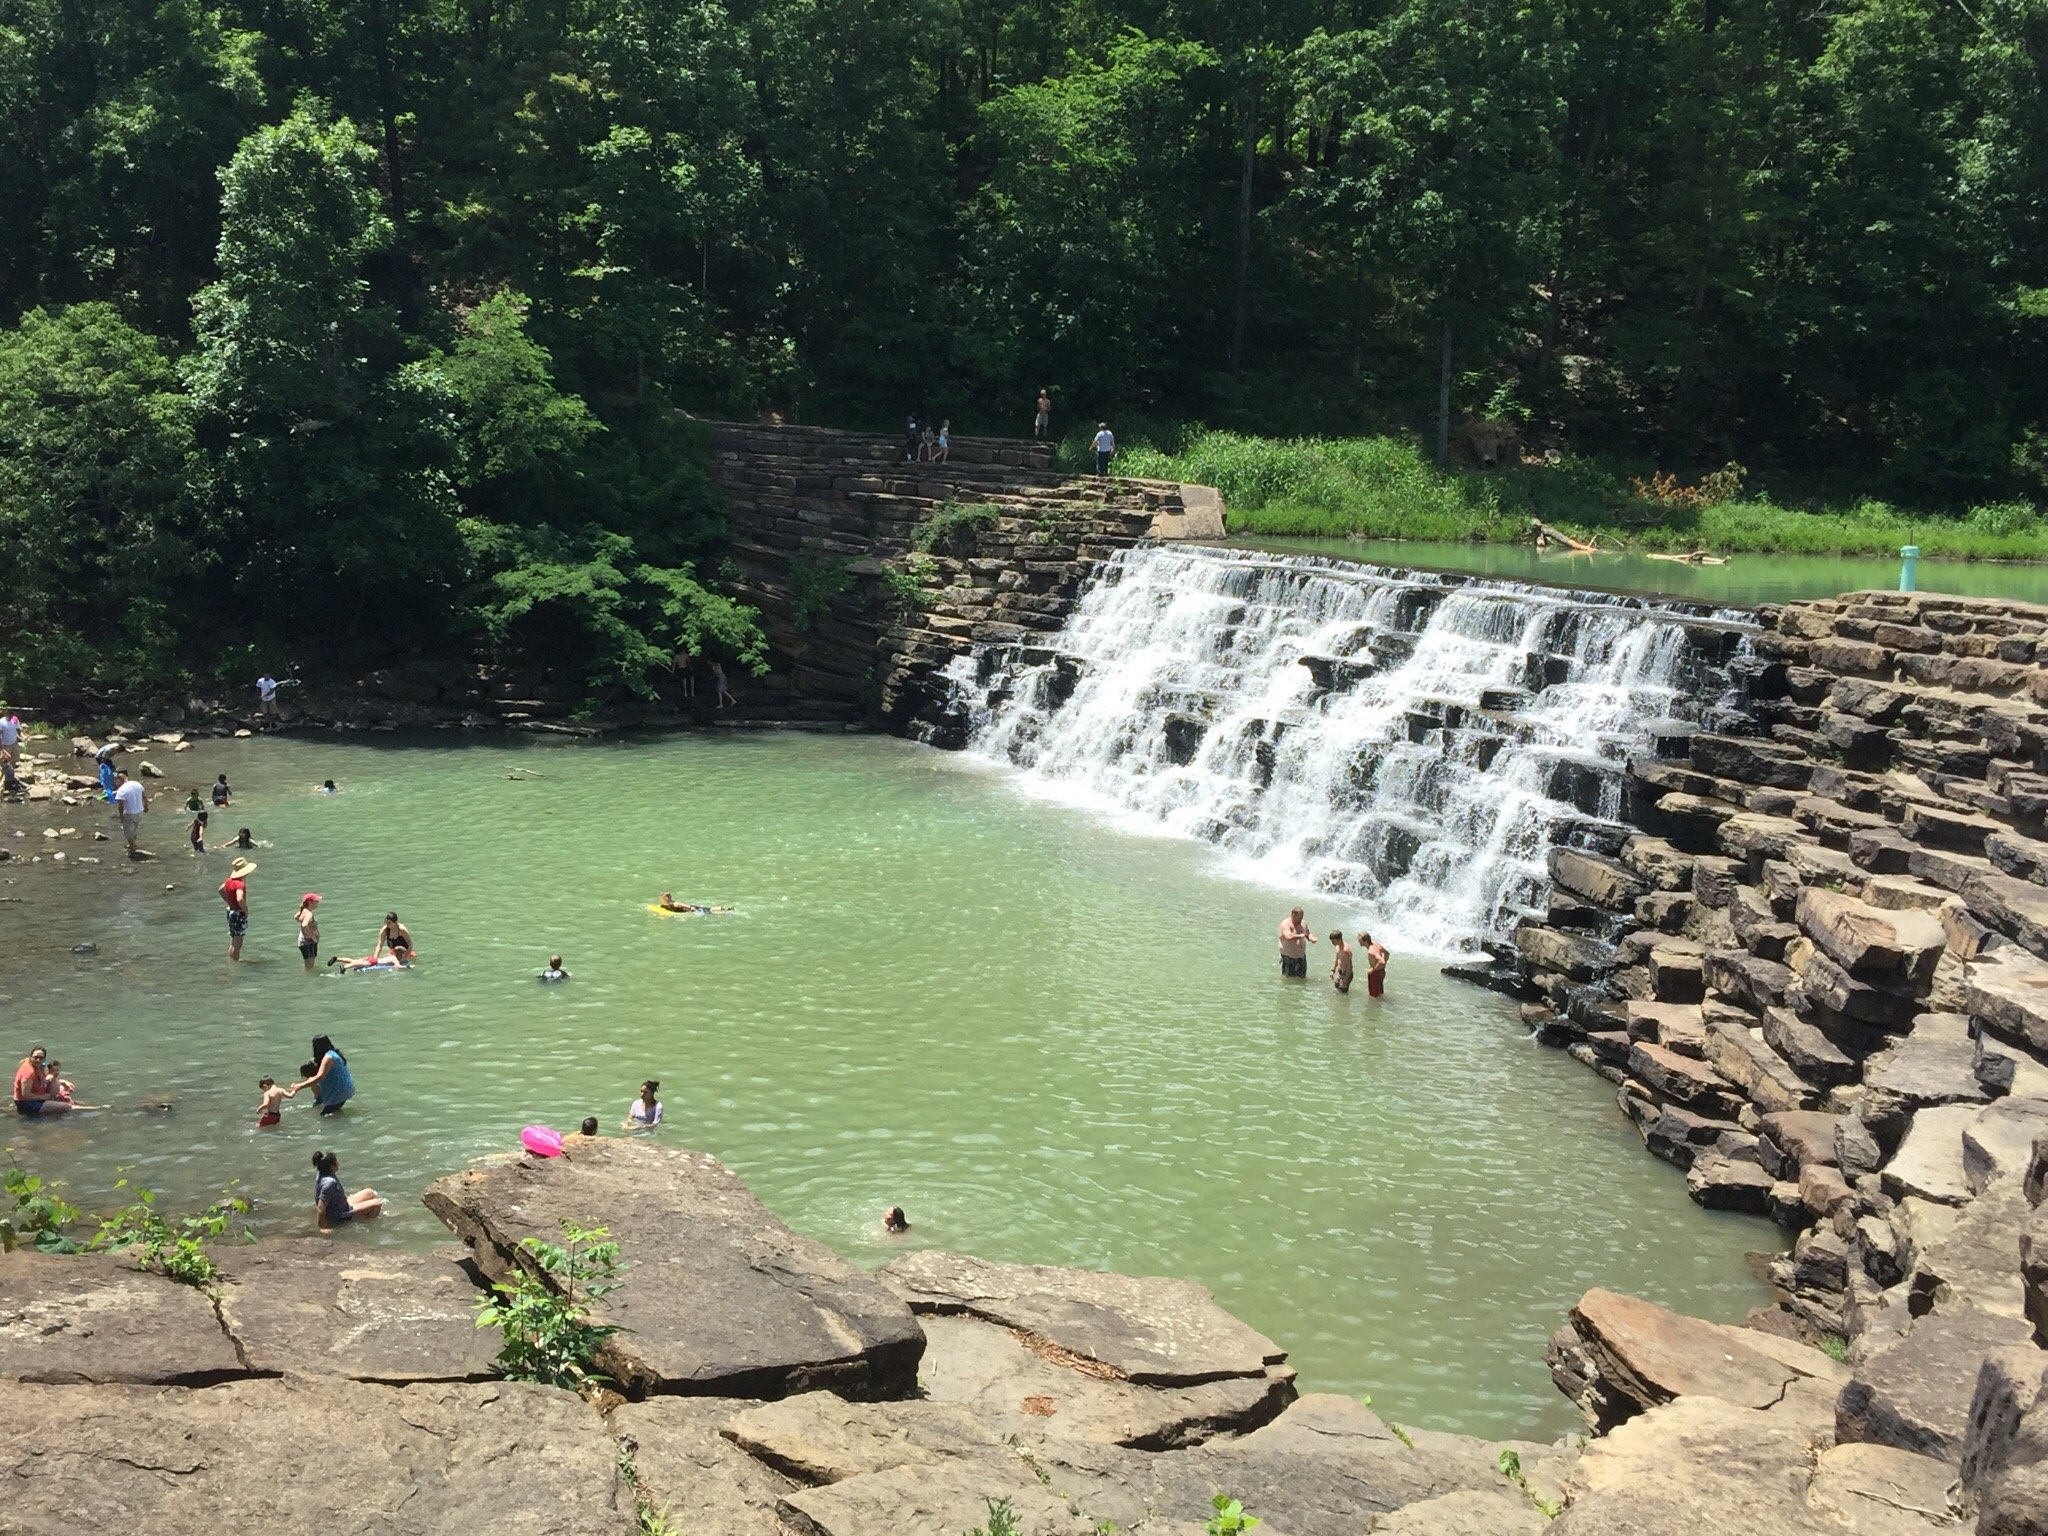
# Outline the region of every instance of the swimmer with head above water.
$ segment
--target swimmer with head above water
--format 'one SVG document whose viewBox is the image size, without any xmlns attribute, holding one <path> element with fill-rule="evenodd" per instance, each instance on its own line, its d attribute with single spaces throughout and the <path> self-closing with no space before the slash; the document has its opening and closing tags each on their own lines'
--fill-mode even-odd
<svg viewBox="0 0 2048 1536">
<path fill-rule="evenodd" d="M 548 983 L 562 982 L 570 979 L 570 975 L 563 966 L 563 958 L 559 955 L 552 955 L 549 960 L 547 969 L 537 974 L 536 979 L 541 982 Z"/>
<path fill-rule="evenodd" d="M 658 906 L 661 911 L 690 915 L 717 915 L 733 913 L 736 909 L 729 905 L 710 905 L 694 903 L 678 903 L 669 892 L 663 892 Z"/>
</svg>

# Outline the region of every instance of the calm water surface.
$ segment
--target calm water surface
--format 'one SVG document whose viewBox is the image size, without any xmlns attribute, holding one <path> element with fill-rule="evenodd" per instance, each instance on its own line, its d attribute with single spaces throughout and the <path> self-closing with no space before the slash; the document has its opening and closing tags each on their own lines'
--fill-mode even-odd
<svg viewBox="0 0 2048 1536">
<path fill-rule="evenodd" d="M 1540 551 L 1532 545 L 1484 544 L 1457 542 L 1291 538 L 1246 538 L 1227 541 L 1233 547 L 1319 555 L 1418 569 L 1466 573 L 1510 580 L 1678 597 L 1725 606 L 1750 606 L 1832 596 L 1851 591 L 1897 589 L 1900 569 L 1898 558 L 1761 554 L 1737 554 L 1726 565 L 1697 567 L 1653 559 L 1634 551 L 1588 555 Z M 1924 591 L 2048 603 L 2048 565 L 1920 560 L 1916 585 Z"/>
<path fill-rule="evenodd" d="M 619 1122 L 643 1075 L 661 1079 L 668 1141 L 715 1152 L 793 1225 L 868 1263 L 888 1256 L 880 1210 L 905 1204 L 918 1242 L 1000 1258 L 1192 1276 L 1291 1351 L 1307 1388 L 1362 1392 L 1403 1419 L 1472 1432 L 1558 1432 L 1575 1422 L 1542 1366 L 1543 1340 L 1586 1286 L 1604 1283 L 1726 1319 L 1762 1299 L 1743 1252 L 1776 1244 L 1775 1228 L 1694 1208 L 1676 1172 L 1646 1157 L 1600 1079 L 1522 1038 L 1508 1002 L 1440 979 L 1426 957 L 1398 954 L 1384 1002 L 1279 981 L 1271 954 L 1283 895 L 1228 878 L 1199 845 L 1133 836 L 1020 793 L 1002 773 L 880 737 L 700 736 L 631 744 L 428 744 L 394 738 L 217 742 L 161 759 L 181 788 L 229 772 L 238 800 L 215 819 L 261 838 L 246 965 L 229 965 L 218 885 L 229 858 L 184 851 L 181 794 L 160 793 L 145 824 L 156 863 L 79 865 L 111 845 L 42 837 L 44 827 L 101 825 L 89 812 L 0 806 L 0 837 L 20 854 L 65 847 L 72 862 L 0 866 L 0 1009 L 9 1061 L 46 1042 L 103 1115 L 7 1126 L 12 1151 L 95 1206 L 124 1172 L 182 1202 L 238 1180 L 271 1232 L 309 1229 L 312 1149 L 337 1148 L 345 1177 L 396 1197 L 390 1216 L 336 1240 L 426 1245 L 446 1236 L 416 1198 L 430 1178 L 513 1143 L 523 1123 Z M 259 1075 L 292 1076 L 320 1031 L 349 1055 L 360 1095 L 339 1120 L 317 1121 L 302 1096 L 277 1132 L 251 1129 Z M 362 953 L 393 906 L 421 945 L 415 972 L 342 979 L 301 973 L 290 915 L 305 890 L 318 890 L 327 952 Z M 666 919 L 645 909 L 661 891 L 740 907 L 731 919 Z M 530 979 L 557 949 L 575 980 L 549 988 Z M 1314 903 L 1318 929 L 1371 916 Z"/>
</svg>

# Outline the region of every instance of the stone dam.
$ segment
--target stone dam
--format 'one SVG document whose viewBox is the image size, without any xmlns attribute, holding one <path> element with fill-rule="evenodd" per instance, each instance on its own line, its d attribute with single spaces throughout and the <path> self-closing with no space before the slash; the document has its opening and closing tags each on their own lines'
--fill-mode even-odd
<svg viewBox="0 0 2048 1536">
<path fill-rule="evenodd" d="M 448 1176 L 426 1198 L 465 1246 L 442 1256 L 361 1255 L 308 1240 L 231 1252 L 210 1295 L 100 1256 L 0 1259 L 0 1385 L 12 1478 L 0 1530 L 44 1531 L 115 1519 L 163 1532 L 327 1525 L 339 1466 L 356 1529 L 453 1532 L 487 1518 L 525 1532 L 678 1531 L 966 1534 L 1006 1497 L 1025 1532 L 1200 1531 L 1218 1492 L 1238 1498 L 1276 1534 L 2048 1533 L 2048 608 L 1881 591 L 1749 612 L 1158 542 L 1190 509 L 1188 487 L 1060 477 L 1031 446 L 962 442 L 950 466 L 896 465 L 889 441 L 784 428 L 718 428 L 713 468 L 731 503 L 735 564 L 774 641 L 771 707 L 818 724 L 865 722 L 995 759 L 1263 870 L 1388 912 L 1390 926 L 1467 952 L 1455 973 L 1518 997 L 1527 1032 L 1607 1079 L 1648 1152 L 1680 1167 L 1700 1204 L 1774 1217 L 1788 1241 L 1768 1265 L 1775 1301 L 1732 1328 L 1596 1289 L 1559 1320 L 1548 1363 L 1589 1433 L 1555 1446 L 1492 1444 L 1389 1423 L 1355 1400 L 1296 1394 L 1285 1353 L 1186 1283 L 914 1254 L 869 1275 L 786 1229 L 710 1158 L 601 1141 L 554 1165 L 517 1157 Z M 604 1364 L 611 1388 L 578 1396 L 499 1380 L 470 1318 L 478 1284 L 506 1273 L 560 1215 L 610 1225 L 631 1265 Z"/>
</svg>

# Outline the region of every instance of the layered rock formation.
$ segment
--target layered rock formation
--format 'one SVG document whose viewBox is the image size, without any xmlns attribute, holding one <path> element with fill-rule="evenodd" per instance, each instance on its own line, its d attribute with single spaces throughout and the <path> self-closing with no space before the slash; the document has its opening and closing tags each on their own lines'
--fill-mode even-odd
<svg viewBox="0 0 2048 1536">
<path fill-rule="evenodd" d="M 1552 1343 L 1553 1374 L 1599 1427 L 1627 1424 L 1587 1459 L 1588 1474 L 1634 1447 L 1646 1465 L 1674 1455 L 1670 1434 L 1695 1451 L 1741 1437 L 1742 1415 L 1803 1413 L 1837 1469 L 1914 1456 L 1930 1466 L 1887 1465 L 1901 1487 L 1957 1487 L 1953 1514 L 1981 1512 L 1981 1530 L 2048 1529 L 2039 1430 L 2015 1431 L 1978 1453 L 1980 1377 L 1998 1371 L 1998 1412 L 2015 1424 L 2029 1412 L 2048 1362 L 2045 1281 L 2048 1227 L 2033 1209 L 2048 1171 L 2048 991 L 2048 608 L 1931 595 L 1866 592 L 1771 613 L 1747 668 L 1747 719 L 1631 764 L 1627 838 L 1615 856 L 1556 849 L 1550 917 L 1517 927 L 1515 976 L 1529 1026 L 1616 1084 L 1618 1101 L 1652 1152 L 1681 1167 L 1701 1204 L 1774 1216 L 1797 1234 L 1771 1269 L 1780 1304 L 1759 1326 L 1836 1344 L 1849 1366 L 1836 1392 L 1809 1376 L 1766 1405 L 1776 1370 L 1755 1343 L 1697 1376 L 1711 1341 L 1679 1344 L 1595 1292 Z M 1583 1513 L 1624 1499 L 1602 1495 L 1577 1507 L 1561 1531 L 1627 1530 Z M 1684 1433 L 1636 1428 L 1697 1398 L 1725 1406 L 1693 1409 Z"/>
<path fill-rule="evenodd" d="M 904 464 L 897 439 L 805 428 L 718 425 L 711 434 L 711 474 L 726 498 L 732 552 L 744 596 L 761 610 L 774 657 L 776 685 L 788 690 L 790 712 L 851 719 L 879 716 L 892 730 L 958 745 L 965 728 L 940 672 L 977 645 L 1020 643 L 1063 624 L 1075 592 L 1100 560 L 1183 513 L 1182 487 L 1165 482 L 1058 474 L 1044 444 L 959 439 L 947 464 Z M 927 551 L 938 518 L 953 531 Z"/>
<path fill-rule="evenodd" d="M 1220 1492 L 1241 1499 L 1278 1536 L 1539 1532 L 1572 1470 L 1575 1450 L 1402 1430 L 1346 1397 L 1297 1397 L 1283 1351 L 1190 1284 L 914 1252 L 872 1276 L 786 1229 L 714 1159 L 636 1141 L 575 1142 L 567 1160 L 496 1159 L 433 1185 L 427 1202 L 465 1238 L 469 1253 L 407 1254 L 357 1247 L 350 1238 L 281 1241 L 223 1253 L 216 1292 L 188 1289 L 112 1256 L 0 1255 L 0 1456 L 11 1470 L 0 1530 L 40 1533 L 102 1525 L 195 1535 L 278 1529 L 589 1536 L 662 1528 L 709 1536 L 963 1536 L 1005 1498 L 1031 1536 L 1087 1536 L 1115 1526 L 1197 1534 Z M 484 1276 L 530 1265 L 523 1238 L 551 1235 L 561 1218 L 610 1228 L 629 1268 L 604 1306 L 613 1389 L 577 1394 L 494 1379 L 491 1336 L 472 1326 Z"/>
</svg>

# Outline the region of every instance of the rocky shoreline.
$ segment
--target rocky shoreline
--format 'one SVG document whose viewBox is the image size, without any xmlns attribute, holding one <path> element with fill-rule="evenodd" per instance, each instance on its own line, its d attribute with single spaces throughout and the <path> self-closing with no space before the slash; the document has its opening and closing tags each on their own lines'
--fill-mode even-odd
<svg viewBox="0 0 2048 1536">
<path fill-rule="evenodd" d="M 1702 1205 L 1773 1215 L 1798 1235 L 1770 1272 L 1779 1302 L 1753 1318 L 1742 1357 L 1668 1339 L 1629 1350 L 1626 1310 L 1582 1303 L 1549 1347 L 1554 1378 L 1614 1444 L 1659 1445 L 1658 1417 L 1704 1393 L 1742 1410 L 1690 1413 L 1687 1444 L 1755 1454 L 1759 1420 L 1813 1395 L 1813 1431 L 1923 1491 L 1911 1508 L 1988 1534 L 2048 1529 L 2048 1403 L 2037 1408 L 2048 1364 L 2048 1210 L 2039 1209 L 2048 1164 L 2048 798 L 2048 610 L 2034 605 L 1880 591 L 1791 605 L 1765 615 L 1742 712 L 1631 764 L 1623 818 L 1638 830 L 1613 852 L 1555 848 L 1548 917 L 1522 923 L 1487 980 L 1522 994 L 1527 1025 L 1609 1080 L 1650 1151 L 1686 1170 L 1689 1191 Z M 1817 1395 L 1755 1358 L 1770 1333 L 1825 1344 L 1847 1362 L 1838 1392 Z M 1798 1475 L 1813 1446 L 1790 1439 L 1756 1468 L 1776 1484 Z M 1560 1530 L 1607 1530 L 1576 1506 Z"/>
</svg>

